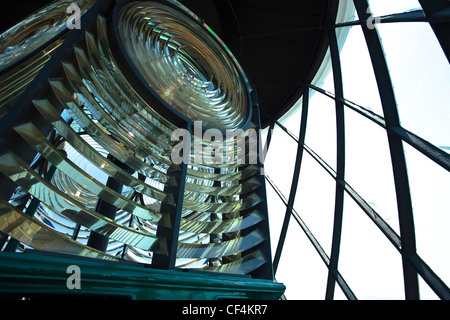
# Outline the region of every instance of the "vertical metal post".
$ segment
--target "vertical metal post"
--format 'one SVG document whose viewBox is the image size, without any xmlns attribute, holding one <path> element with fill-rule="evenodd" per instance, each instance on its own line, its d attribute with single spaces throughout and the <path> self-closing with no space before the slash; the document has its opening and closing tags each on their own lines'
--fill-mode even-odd
<svg viewBox="0 0 450 320">
<path fill-rule="evenodd" d="M 386 126 L 393 170 L 394 180 L 396 191 L 399 220 L 402 248 L 401 252 L 402 256 L 405 291 L 405 299 L 419 300 L 419 289 L 417 271 L 406 257 L 416 255 L 416 246 L 413 214 L 409 183 L 403 146 L 401 138 L 392 133 L 392 129 L 400 127 L 400 124 L 396 101 L 392 84 L 384 53 L 377 30 L 376 28 L 369 28 L 365 25 L 361 25 L 364 34 L 373 66 L 374 71 L 382 104 L 383 111 L 386 122 Z M 369 5 L 367 0 L 353 0 L 360 20 L 368 20 L 371 16 Z"/>
<path fill-rule="evenodd" d="M 342 101 L 343 95 L 343 91 L 342 74 L 339 54 L 339 50 L 335 30 L 331 29 L 328 34 L 332 64 L 335 94 L 337 98 L 335 102 L 336 108 L 337 151 L 336 191 L 335 194 L 335 204 L 334 221 L 331 252 L 327 285 L 326 296 L 327 300 L 333 299 L 336 280 L 334 274 L 337 274 L 337 270 L 339 255 L 341 239 L 343 216 L 344 188 L 345 158 L 345 131 L 344 106 Z"/>
<path fill-rule="evenodd" d="M 176 181 L 176 186 L 170 186 L 166 185 L 165 192 L 173 195 L 175 202 L 175 206 L 167 204 L 164 200 L 161 207 L 161 213 L 169 214 L 170 227 L 159 225 L 157 229 L 157 236 L 166 240 L 168 255 L 156 252 L 153 254 L 152 261 L 152 268 L 163 269 L 174 269 L 175 267 L 179 233 L 182 213 L 187 171 L 187 162 L 183 161 L 179 166 L 174 165 L 169 168 L 168 175 L 174 177 Z M 192 124 L 188 125 L 189 136 L 192 137 Z M 189 152 L 190 148 L 185 148 L 183 152 Z M 183 155 L 184 160 L 190 158 Z"/>
<path fill-rule="evenodd" d="M 283 248 L 291 215 L 292 215 L 292 210 L 294 203 L 296 194 L 298 187 L 298 183 L 303 155 L 303 146 L 305 141 L 307 120 L 309 104 L 309 89 L 308 87 L 303 95 L 302 113 L 299 136 L 294 173 L 291 185 L 290 193 L 286 210 L 285 216 L 282 227 L 273 263 L 274 271 L 274 275 L 276 273 Z"/>
<path fill-rule="evenodd" d="M 252 120 L 257 126 L 257 141 L 258 159 L 257 163 L 260 170 L 259 174 L 256 174 L 256 178 L 261 186 L 257 189 L 256 193 L 260 198 L 266 200 L 260 202 L 258 205 L 258 210 L 264 218 L 259 224 L 259 230 L 263 235 L 265 239 L 259 246 L 260 249 L 267 262 L 251 274 L 256 278 L 272 280 L 274 279 L 274 273 L 273 269 L 271 248 L 269 224 L 269 219 L 267 203 L 266 199 L 267 199 L 266 183 L 263 169 L 264 167 L 263 161 L 261 161 L 263 155 L 261 153 L 263 149 L 261 135 L 261 124 L 260 119 L 259 106 L 257 102 L 256 91 L 252 91 L 254 104 L 253 109 Z"/>
<path fill-rule="evenodd" d="M 97 249 L 101 251 L 106 252 L 109 241 L 109 237 L 105 236 L 91 230 L 88 240 L 87 245 L 93 248 Z M 108 202 L 104 201 L 103 199 L 99 199 L 96 207 L 95 211 L 108 218 L 114 220 L 117 212 L 118 208 Z M 119 182 L 112 177 L 109 177 L 106 184 L 107 187 L 120 194 L 123 188 L 123 184 Z M 134 172 L 129 167 L 117 160 L 109 156 L 109 157 L 116 165 L 130 173 Z"/>
</svg>

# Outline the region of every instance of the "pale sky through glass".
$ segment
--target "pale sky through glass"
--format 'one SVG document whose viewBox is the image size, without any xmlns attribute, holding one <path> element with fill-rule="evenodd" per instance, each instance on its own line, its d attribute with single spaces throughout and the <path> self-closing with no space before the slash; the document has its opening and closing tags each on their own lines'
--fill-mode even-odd
<svg viewBox="0 0 450 320">
<path fill-rule="evenodd" d="M 450 66 L 429 23 L 390 23 L 377 26 L 382 41 L 396 96 L 402 126 L 448 152 L 450 144 Z M 345 195 L 342 239 L 338 269 L 358 299 L 404 299 L 402 263 L 400 254 L 349 196 Z M 450 242 L 448 196 L 450 188 L 450 177 L 449 173 L 404 142 L 414 214 L 418 254 L 446 283 L 450 283 L 450 256 L 447 246 Z M 347 108 L 345 112 L 346 158 L 345 179 L 381 216 L 399 235 L 396 198 L 388 144 L 385 130 Z M 327 268 L 295 220 L 291 219 L 276 278 L 287 285 L 286 295 L 288 299 L 325 299 Z M 335 181 L 308 154 L 304 153 L 296 199 L 294 207 L 329 256 L 330 255 L 334 208 Z M 365 40 L 360 26 L 349 27 L 348 37 L 341 51 L 341 60 L 345 98 L 383 115 L 377 87 Z M 306 137 L 306 144 L 314 150 L 335 169 L 336 157 L 336 133 L 334 101 L 316 92 L 310 100 Z M 266 172 L 287 198 L 289 194 L 295 160 L 296 147 L 279 127 L 274 133 L 265 164 Z M 268 185 L 268 201 L 273 253 L 276 248 L 286 208 Z M 371 10 L 376 17 L 421 8 L 417 0 L 370 0 Z M 283 123 L 298 137 L 301 108 Z M 436 299 L 437 297 L 419 277 L 421 299 Z M 330 72 L 322 87 L 334 93 L 333 79 Z M 337 284 L 335 299 L 346 299 Z"/>
</svg>

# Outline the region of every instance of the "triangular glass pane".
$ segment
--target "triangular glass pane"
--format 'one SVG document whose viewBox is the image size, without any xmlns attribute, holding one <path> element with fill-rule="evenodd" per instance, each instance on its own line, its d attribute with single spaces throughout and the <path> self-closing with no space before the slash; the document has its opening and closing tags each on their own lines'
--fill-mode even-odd
<svg viewBox="0 0 450 320">
<path fill-rule="evenodd" d="M 404 299 L 403 276 L 401 255 L 359 207 L 350 196 L 345 195 L 344 202 L 344 214 L 342 231 L 341 246 L 338 269 L 358 299 L 374 300 L 379 299 L 389 300 L 396 299 Z"/>
<path fill-rule="evenodd" d="M 285 248 L 281 257 L 276 278 L 280 282 L 284 283 L 286 287 L 285 295 L 288 300 L 323 300 L 325 296 L 325 292 L 328 272 L 327 268 L 295 220 L 291 219 L 288 230 L 285 244 Z"/>
<path fill-rule="evenodd" d="M 450 174 L 444 169 L 404 142 L 405 154 L 409 178 L 414 218 L 417 253 L 434 272 L 446 283 L 450 283 L 450 256 L 448 246 L 450 240 L 449 225 L 450 227 L 449 204 L 448 198 L 450 187 Z"/>
</svg>

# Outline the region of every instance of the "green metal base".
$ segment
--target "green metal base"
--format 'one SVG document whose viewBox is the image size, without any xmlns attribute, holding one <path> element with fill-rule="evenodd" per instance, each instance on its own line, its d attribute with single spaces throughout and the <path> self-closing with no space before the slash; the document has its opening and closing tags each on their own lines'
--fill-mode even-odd
<svg viewBox="0 0 450 320">
<path fill-rule="evenodd" d="M 48 255 L 41 252 L 19 253 L 0 252 L 0 298 L 31 298 L 36 297 L 43 298 L 80 298 L 115 299 L 119 298 L 137 300 L 197 300 L 242 299 L 271 300 L 279 299 L 285 290 L 285 285 L 273 281 L 256 279 L 212 273 L 195 273 L 178 270 L 166 270 L 152 269 L 145 265 L 124 263 L 90 259 L 83 259 L 73 256 L 58 256 Z M 79 282 L 74 278 L 78 275 L 72 271 L 69 266 L 79 266 Z"/>
</svg>

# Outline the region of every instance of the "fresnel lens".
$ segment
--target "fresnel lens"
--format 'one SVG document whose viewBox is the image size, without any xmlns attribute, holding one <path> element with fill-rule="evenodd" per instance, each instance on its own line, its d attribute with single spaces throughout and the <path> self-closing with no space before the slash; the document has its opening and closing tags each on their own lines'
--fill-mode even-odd
<svg viewBox="0 0 450 320">
<path fill-rule="evenodd" d="M 3 233 L 3 250 L 17 252 L 32 249 L 119 261 L 124 260 L 160 266 L 166 263 L 178 268 L 258 276 L 272 279 L 264 182 L 261 162 L 257 155 L 259 144 L 257 104 L 245 74 L 229 50 L 207 25 L 176 1 L 110 1 L 55 1 L 0 36 L 0 115 L 5 135 L 17 141 L 3 144 L 0 154 L 0 172 L 7 181 L 0 194 L 0 229 Z M 80 29 L 67 28 L 69 4 L 80 7 Z M 184 133 L 183 161 L 175 161 L 173 149 L 181 144 L 177 132 Z"/>
</svg>

